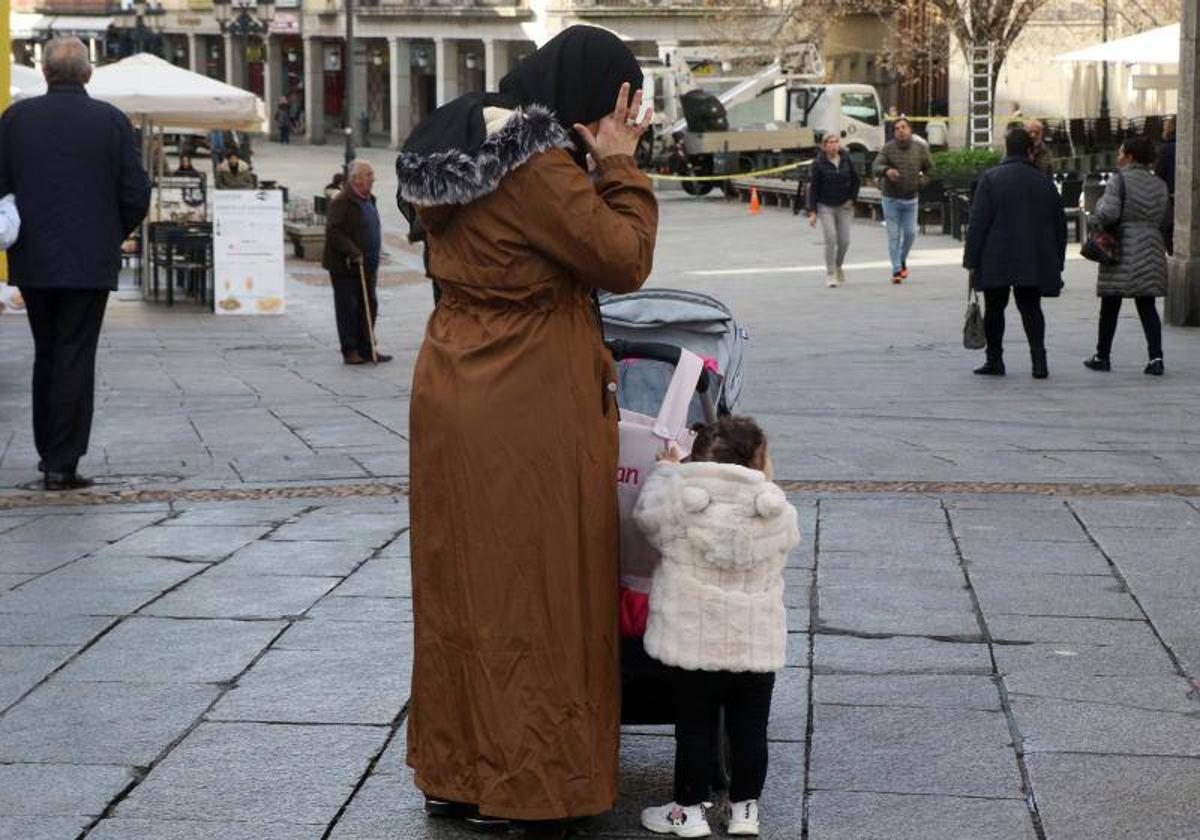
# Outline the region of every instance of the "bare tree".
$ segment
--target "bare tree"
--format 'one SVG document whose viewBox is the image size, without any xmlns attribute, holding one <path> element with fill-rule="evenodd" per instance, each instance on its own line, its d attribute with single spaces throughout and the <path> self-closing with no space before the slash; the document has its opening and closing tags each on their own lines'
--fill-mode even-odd
<svg viewBox="0 0 1200 840">
<path fill-rule="evenodd" d="M 992 76 L 993 95 L 1001 69 L 1011 47 L 1028 23 L 1051 0 L 929 0 L 941 13 L 956 37 L 965 58 L 970 61 L 972 47 L 993 45 Z"/>
</svg>

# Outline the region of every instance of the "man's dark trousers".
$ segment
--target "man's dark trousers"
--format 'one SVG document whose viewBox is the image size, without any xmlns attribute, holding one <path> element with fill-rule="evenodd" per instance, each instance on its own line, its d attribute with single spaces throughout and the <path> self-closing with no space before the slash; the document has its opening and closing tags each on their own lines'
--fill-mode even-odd
<svg viewBox="0 0 1200 840">
<path fill-rule="evenodd" d="M 336 320 L 342 354 L 357 353 L 368 361 L 372 356 L 372 346 L 365 318 L 362 290 L 362 282 L 356 266 L 349 272 L 331 272 L 330 276 L 333 288 Z M 366 280 L 368 300 L 370 307 L 372 330 L 377 316 L 378 304 L 376 290 L 377 280 L 376 271 L 366 271 Z"/>
<path fill-rule="evenodd" d="M 35 446 L 47 472 L 73 473 L 80 458 L 87 452 L 93 414 L 95 361 L 97 346 L 109 293 L 108 289 L 54 289 L 22 288 L 35 346 L 35 358 L 33 372 L 33 422 Z"/>
</svg>

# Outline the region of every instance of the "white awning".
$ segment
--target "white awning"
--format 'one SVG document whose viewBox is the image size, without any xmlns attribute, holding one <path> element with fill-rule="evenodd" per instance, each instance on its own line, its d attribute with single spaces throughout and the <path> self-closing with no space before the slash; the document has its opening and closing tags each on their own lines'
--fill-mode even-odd
<svg viewBox="0 0 1200 840">
<path fill-rule="evenodd" d="M 112 17 L 63 15 L 52 17 L 49 26 L 50 30 L 57 34 L 98 37 L 105 34 L 115 21 Z"/>
<path fill-rule="evenodd" d="M 97 67 L 86 89 L 93 97 L 109 102 L 133 118 L 146 118 L 157 124 L 183 128 L 264 131 L 266 126 L 266 108 L 261 99 L 250 92 L 175 66 L 153 55 L 139 53 L 114 63 Z"/>
<path fill-rule="evenodd" d="M 27 40 L 37 37 L 39 33 L 45 33 L 49 27 L 49 18 L 39 14 L 10 11 L 9 15 L 10 37 L 16 40 Z"/>
<path fill-rule="evenodd" d="M 1087 48 L 1055 56 L 1054 60 L 1060 62 L 1091 62 L 1133 64 L 1157 64 L 1170 65 L 1179 63 L 1181 30 L 1180 24 L 1176 23 L 1120 39 L 1101 43 Z"/>
</svg>

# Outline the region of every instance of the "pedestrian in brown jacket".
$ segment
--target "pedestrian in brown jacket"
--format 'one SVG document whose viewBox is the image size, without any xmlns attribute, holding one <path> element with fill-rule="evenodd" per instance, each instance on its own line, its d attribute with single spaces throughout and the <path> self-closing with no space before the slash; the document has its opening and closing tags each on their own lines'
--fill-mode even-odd
<svg viewBox="0 0 1200 840">
<path fill-rule="evenodd" d="M 466 818 L 480 827 L 503 827 L 507 820 L 551 820 L 599 814 L 616 804 L 620 693 L 618 626 L 617 413 L 614 363 L 604 344 L 593 291 L 631 292 L 650 274 L 657 226 L 657 199 L 632 154 L 652 115 L 640 120 L 642 72 L 628 47 L 606 30 L 580 26 L 566 29 L 502 80 L 499 94 L 470 94 L 439 109 L 416 129 L 398 159 L 399 200 L 416 205 L 427 244 L 429 273 L 442 289 L 415 366 L 410 411 L 410 488 L 414 653 L 407 756 L 431 815 Z M 596 163 L 589 177 L 585 151 Z"/>
</svg>

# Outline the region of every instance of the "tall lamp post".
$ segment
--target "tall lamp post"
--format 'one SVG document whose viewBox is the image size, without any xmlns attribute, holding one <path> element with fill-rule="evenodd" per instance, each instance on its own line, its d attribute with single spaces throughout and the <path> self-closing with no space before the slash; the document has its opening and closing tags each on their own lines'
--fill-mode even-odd
<svg viewBox="0 0 1200 840">
<path fill-rule="evenodd" d="M 133 25 L 126 29 L 124 36 L 126 51 L 128 55 L 146 52 L 157 53 L 162 21 L 166 11 L 161 2 L 149 0 L 134 0 L 121 14 L 133 16 Z"/>
<path fill-rule="evenodd" d="M 344 0 L 345 32 L 345 55 L 343 63 L 344 95 L 343 99 L 345 144 L 344 155 L 344 176 L 348 182 L 350 163 L 354 160 L 355 152 L 353 122 L 354 118 L 353 93 L 354 89 L 353 74 L 354 65 L 353 0 Z"/>
<path fill-rule="evenodd" d="M 255 37 L 265 40 L 268 35 L 271 21 L 274 17 L 274 0 L 212 0 L 218 25 L 222 34 L 227 34 L 239 39 Z"/>
<path fill-rule="evenodd" d="M 1109 95 L 1109 68 L 1107 62 L 1102 62 L 1102 68 L 1101 99 L 1099 109 L 1099 115 L 1102 120 L 1108 120 L 1110 116 Z M 1102 42 L 1107 42 L 1109 38 L 1109 23 L 1110 17 L 1109 0 L 1103 0 L 1102 7 Z"/>
</svg>

